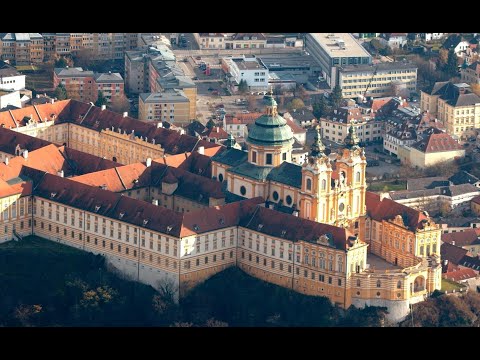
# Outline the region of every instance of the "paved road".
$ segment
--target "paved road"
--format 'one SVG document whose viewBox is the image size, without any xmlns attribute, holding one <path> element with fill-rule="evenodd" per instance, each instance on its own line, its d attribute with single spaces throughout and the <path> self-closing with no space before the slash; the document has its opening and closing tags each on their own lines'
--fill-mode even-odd
<svg viewBox="0 0 480 360">
<path fill-rule="evenodd" d="M 267 54 L 300 55 L 304 52 L 300 49 L 296 48 L 285 48 L 281 49 L 269 48 L 264 49 L 247 49 L 235 50 L 213 49 L 192 50 L 186 49 L 172 49 L 177 57 L 188 56 L 210 56 L 221 55 L 219 56 L 256 54 L 258 55 L 263 54 Z"/>
</svg>

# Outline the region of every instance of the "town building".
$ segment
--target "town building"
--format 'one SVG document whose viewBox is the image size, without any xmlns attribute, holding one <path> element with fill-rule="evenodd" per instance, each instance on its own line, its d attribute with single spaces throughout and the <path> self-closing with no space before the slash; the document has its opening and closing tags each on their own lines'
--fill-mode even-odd
<svg viewBox="0 0 480 360">
<path fill-rule="evenodd" d="M 462 54 L 468 49 L 470 45 L 468 41 L 464 39 L 462 35 L 456 34 L 451 34 L 445 41 L 442 45 L 442 48 L 448 50 L 453 50 L 458 57 L 462 57 Z"/>
<path fill-rule="evenodd" d="M 442 243 L 447 243 L 459 247 L 466 249 L 471 256 L 478 256 L 480 253 L 480 241 L 479 236 L 480 234 L 478 229 L 467 229 L 466 231 L 460 232 L 442 234 L 441 239 Z"/>
<path fill-rule="evenodd" d="M 38 63 L 42 63 L 44 59 L 44 41 L 42 36 L 38 33 L 2 33 L 0 39 L 0 50 L 1 60 L 8 60 L 17 65 L 26 65 Z"/>
<path fill-rule="evenodd" d="M 268 90 L 269 77 L 269 73 L 267 68 L 260 59 L 253 55 L 249 56 L 243 55 L 239 57 L 235 56 L 223 57 L 221 61 L 221 66 L 227 77 L 230 87 L 235 91 L 237 91 L 239 85 L 242 80 L 246 82 L 250 90 L 254 90 L 258 91 L 260 90 L 264 91 Z"/>
<path fill-rule="evenodd" d="M 68 67 L 64 68 L 54 68 L 54 88 L 61 84 L 65 87 L 67 93 L 70 98 L 86 102 L 95 102 L 98 97 L 98 92 L 101 91 L 109 103 L 112 103 L 112 98 L 124 96 L 124 84 L 123 79 L 119 73 L 95 73 L 91 71 L 84 70 L 80 67 L 71 68 Z"/>
<path fill-rule="evenodd" d="M 406 45 L 407 43 L 407 33 L 382 33 L 378 39 L 379 39 L 380 43 L 393 49 L 397 49 Z"/>
<path fill-rule="evenodd" d="M 225 49 L 225 40 L 227 39 L 227 35 L 223 33 L 194 33 L 194 37 L 198 44 L 200 49 Z"/>
<path fill-rule="evenodd" d="M 25 89 L 25 75 L 20 74 L 16 69 L 16 68 L 8 64 L 3 61 L 0 61 L 0 90 L 9 91 L 21 90 Z"/>
<path fill-rule="evenodd" d="M 409 97 L 411 92 L 415 92 L 417 85 L 417 68 L 415 64 L 404 62 L 387 62 L 383 63 L 358 65 L 339 66 L 337 73 L 338 77 L 337 84 L 341 87 L 344 98 L 358 98 L 362 99 L 367 96 L 374 97 L 397 96 L 404 97 Z"/>
<path fill-rule="evenodd" d="M 337 83 L 338 79 L 338 68 L 342 66 L 353 65 L 369 65 L 372 61 L 372 57 L 362 45 L 349 33 L 307 33 L 305 39 L 305 46 L 306 50 L 315 60 L 321 66 L 321 74 L 329 86 L 333 89 Z"/>
<path fill-rule="evenodd" d="M 469 84 L 480 84 L 480 61 L 476 61 L 471 64 L 466 66 L 467 67 L 462 67 L 461 72 L 461 80 L 466 83 Z"/>
<path fill-rule="evenodd" d="M 475 129 L 480 127 L 480 97 L 472 92 L 468 84 L 462 83 L 454 84 L 450 82 L 437 82 L 432 87 L 421 92 L 421 111 L 428 111 L 438 118 L 443 123 L 448 134 L 449 134 L 457 139 L 475 136 Z"/>
<path fill-rule="evenodd" d="M 11 109 L 20 108 L 22 107 L 21 96 L 19 91 L 6 91 L 0 90 L 0 109 Z"/>
<path fill-rule="evenodd" d="M 190 114 L 190 101 L 181 90 L 172 90 L 159 93 L 141 93 L 139 96 L 139 108 L 138 119 L 144 121 L 169 121 L 170 123 L 182 125 L 182 124 L 189 123 L 195 116 L 195 114 Z"/>
<path fill-rule="evenodd" d="M 441 39 L 447 35 L 447 33 L 421 33 L 421 38 L 425 40 L 427 42 Z"/>
</svg>

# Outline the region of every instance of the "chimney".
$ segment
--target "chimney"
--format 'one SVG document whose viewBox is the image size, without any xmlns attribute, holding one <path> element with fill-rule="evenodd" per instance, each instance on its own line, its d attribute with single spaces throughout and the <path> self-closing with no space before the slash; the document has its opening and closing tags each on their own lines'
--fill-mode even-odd
<svg viewBox="0 0 480 360">
<path fill-rule="evenodd" d="M 455 245 L 455 240 L 452 240 L 451 245 Z"/>
<path fill-rule="evenodd" d="M 160 120 L 157 124 L 157 128 L 163 128 L 163 125 L 161 121 Z"/>
<path fill-rule="evenodd" d="M 152 204 L 158 206 L 158 199 L 152 199 Z"/>
<path fill-rule="evenodd" d="M 59 176 L 63 178 L 64 177 L 64 173 L 63 169 L 57 172 L 58 177 Z"/>
<path fill-rule="evenodd" d="M 101 108 L 102 112 L 104 110 L 106 110 L 106 105 L 102 105 Z"/>
<path fill-rule="evenodd" d="M 127 117 L 128 116 L 128 112 L 123 112 L 123 117 Z"/>
<path fill-rule="evenodd" d="M 152 160 L 149 156 L 146 160 L 146 167 L 150 167 L 152 162 Z"/>
<path fill-rule="evenodd" d="M 7 156 L 5 159 L 5 165 L 9 165 L 9 159 Z"/>
<path fill-rule="evenodd" d="M 50 101 L 51 104 L 54 104 L 55 100 L 54 98 L 51 98 Z"/>
<path fill-rule="evenodd" d="M 292 215 L 298 217 L 299 215 L 299 211 L 298 210 L 294 210 L 292 213 Z"/>
<path fill-rule="evenodd" d="M 23 152 L 23 156 L 25 160 L 28 159 L 28 150 L 25 149 Z"/>
<path fill-rule="evenodd" d="M 198 146 L 198 153 L 204 155 L 204 146 L 200 146 L 199 148 Z"/>
</svg>

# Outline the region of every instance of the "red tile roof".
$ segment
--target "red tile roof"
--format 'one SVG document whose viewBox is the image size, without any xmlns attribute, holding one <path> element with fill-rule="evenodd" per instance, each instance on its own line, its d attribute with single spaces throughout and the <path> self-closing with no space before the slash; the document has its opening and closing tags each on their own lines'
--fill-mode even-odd
<svg viewBox="0 0 480 360">
<path fill-rule="evenodd" d="M 228 138 L 228 134 L 224 129 L 217 126 L 215 126 L 210 129 L 207 128 L 202 134 L 204 136 L 206 136 L 210 138 L 221 139 L 226 139 Z"/>
<path fill-rule="evenodd" d="M 260 197 L 249 199 L 228 204 L 219 207 L 219 206 L 205 208 L 197 211 L 185 214 L 181 234 L 182 237 L 213 231 L 217 229 L 226 228 L 238 225 L 241 220 L 252 215 L 257 207 L 258 204 L 264 203 L 264 199 Z"/>
<path fill-rule="evenodd" d="M 263 113 L 259 112 L 256 112 L 252 113 L 238 113 L 234 115 L 230 114 L 225 115 L 225 120 L 226 124 L 233 124 L 238 125 L 243 124 L 247 125 L 255 122 L 255 120 L 259 117 L 263 115 Z"/>
<path fill-rule="evenodd" d="M 439 133 L 433 133 L 429 135 L 426 139 L 419 142 L 412 146 L 425 153 L 429 153 L 440 152 L 461 150 L 462 148 L 450 135 L 446 133 L 441 132 Z"/>
<path fill-rule="evenodd" d="M 416 210 L 387 198 L 380 199 L 380 195 L 367 191 L 366 194 L 366 206 L 368 215 L 375 220 L 380 221 L 394 219 L 397 215 L 401 215 L 404 221 L 405 225 L 409 227 L 413 231 L 418 228 L 423 228 L 423 222 L 428 221 L 428 217 L 423 212 Z"/>
<path fill-rule="evenodd" d="M 474 229 L 468 229 L 462 232 L 455 232 L 442 234 L 441 239 L 444 243 L 448 243 L 460 247 L 468 246 L 469 245 L 480 244 L 477 233 Z"/>
<path fill-rule="evenodd" d="M 45 140 L 27 135 L 5 128 L 0 128 L 0 152 L 9 153 L 7 154 L 16 155 L 15 151 L 18 144 L 22 150 L 26 149 L 30 152 L 51 144 L 50 142 Z"/>
<path fill-rule="evenodd" d="M 290 119 L 286 119 L 287 123 L 291 128 L 293 133 L 296 134 L 301 134 L 306 133 L 306 130 L 300 126 L 294 121 Z"/>
<path fill-rule="evenodd" d="M 338 249 L 346 250 L 347 241 L 353 234 L 346 229 L 327 224 L 320 223 L 310 220 L 290 215 L 285 213 L 259 206 L 255 212 L 251 217 L 247 217 L 241 220 L 240 225 L 249 229 L 280 238 L 284 238 L 291 241 L 304 241 L 316 243 L 318 239 L 321 235 L 329 234 L 332 240 L 332 244 Z"/>
<path fill-rule="evenodd" d="M 25 182 L 17 183 L 13 185 L 9 185 L 6 181 L 0 179 L 0 198 L 2 198 L 16 194 L 21 194 L 21 196 L 23 196 L 30 195 L 32 190 L 32 183 L 30 182 Z"/>
<path fill-rule="evenodd" d="M 32 116 L 35 121 L 54 120 L 58 123 L 65 122 L 72 122 L 77 124 L 97 131 L 101 131 L 107 128 L 109 129 L 113 126 L 116 131 L 119 128 L 129 134 L 134 130 L 135 136 L 146 138 L 151 142 L 154 138 L 157 145 L 160 144 L 165 150 L 167 154 L 176 154 L 196 150 L 200 145 L 206 148 L 217 148 L 221 146 L 207 141 L 201 140 L 191 136 L 185 135 L 181 135 L 176 131 L 163 128 L 158 128 L 153 124 L 142 122 L 130 117 L 125 117 L 121 114 L 107 110 L 101 110 L 101 108 L 89 104 L 74 100 L 57 101 L 53 104 L 43 104 L 0 113 L 0 125 L 3 124 L 8 128 L 18 127 L 16 122 L 21 122 L 25 116 Z"/>
<path fill-rule="evenodd" d="M 469 268 L 465 268 L 450 272 L 445 272 L 442 276 L 443 278 L 457 282 L 462 280 L 466 280 L 471 278 L 475 278 L 477 275 L 475 271 L 473 269 Z"/>
</svg>

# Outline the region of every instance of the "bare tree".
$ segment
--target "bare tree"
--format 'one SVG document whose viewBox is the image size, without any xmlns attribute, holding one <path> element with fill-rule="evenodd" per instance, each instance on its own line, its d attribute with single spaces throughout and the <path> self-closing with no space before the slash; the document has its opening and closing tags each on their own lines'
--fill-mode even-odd
<svg viewBox="0 0 480 360">
<path fill-rule="evenodd" d="M 76 67 L 88 68 L 92 66 L 93 60 L 93 49 L 85 48 L 78 50 L 73 57 L 73 61 Z"/>
<path fill-rule="evenodd" d="M 111 104 L 109 106 L 110 110 L 120 113 L 126 112 L 130 110 L 130 104 L 128 100 L 124 94 L 120 94 L 122 95 L 112 96 L 111 100 Z"/>
<path fill-rule="evenodd" d="M 256 107 L 256 100 L 255 96 L 251 95 L 250 94 L 247 98 L 247 106 L 248 110 L 252 112 L 255 111 Z"/>
</svg>

